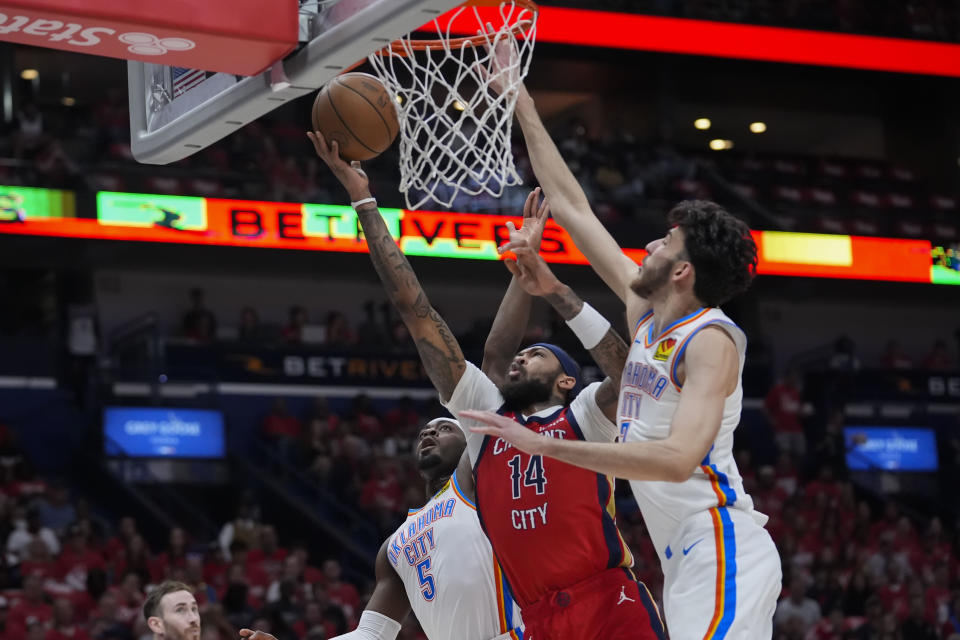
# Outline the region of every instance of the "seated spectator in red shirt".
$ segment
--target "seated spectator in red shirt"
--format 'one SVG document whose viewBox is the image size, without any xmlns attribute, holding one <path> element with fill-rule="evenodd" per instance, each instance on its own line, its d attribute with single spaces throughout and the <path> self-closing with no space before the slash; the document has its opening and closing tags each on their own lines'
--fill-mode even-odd
<svg viewBox="0 0 960 640">
<path fill-rule="evenodd" d="M 341 349 L 350 347 L 356 344 L 356 336 L 351 330 L 345 316 L 341 313 L 337 311 L 330 311 L 326 317 L 326 333 L 325 346 L 332 349 Z"/>
<path fill-rule="evenodd" d="M 830 505 L 831 503 L 835 504 L 840 497 L 841 491 L 839 483 L 836 481 L 833 468 L 827 465 L 822 465 L 819 470 L 817 478 L 807 484 L 804 490 L 804 492 L 809 501 L 817 501 L 822 494 L 828 500 L 825 504 Z"/>
<path fill-rule="evenodd" d="M 114 575 L 122 576 L 131 570 L 139 575 L 142 584 L 147 584 L 154 580 L 157 570 L 153 560 L 142 536 L 136 534 L 128 540 L 126 547 L 116 559 L 114 563 Z"/>
<path fill-rule="evenodd" d="M 26 550 L 26 556 L 20 565 L 20 570 L 23 575 L 35 575 L 39 576 L 44 580 L 51 579 L 59 577 L 59 571 L 58 564 L 45 543 L 39 538 L 34 538 Z"/>
<path fill-rule="evenodd" d="M 323 572 L 309 564 L 309 551 L 304 543 L 298 542 L 291 546 L 290 555 L 295 556 L 301 569 L 303 580 L 308 584 L 313 585 L 321 583 L 325 580 Z"/>
<path fill-rule="evenodd" d="M 248 545 L 242 540 L 238 539 L 231 542 L 230 549 L 231 558 L 228 573 L 228 582 L 242 581 L 249 585 L 251 604 L 258 603 L 263 600 L 266 590 L 270 583 L 270 578 L 261 568 L 248 562 Z"/>
<path fill-rule="evenodd" d="M 357 435 L 369 441 L 375 441 L 382 437 L 383 431 L 380 417 L 372 407 L 369 396 L 365 394 L 360 394 L 354 398 L 351 416 L 351 420 Z"/>
<path fill-rule="evenodd" d="M 930 351 L 925 357 L 923 363 L 923 368 L 927 370 L 936 371 L 942 371 L 956 369 L 956 364 L 950 354 L 946 340 L 942 339 L 936 339 Z"/>
<path fill-rule="evenodd" d="M 360 605 L 360 599 L 357 589 L 351 584 L 341 580 L 342 569 L 340 563 L 334 559 L 327 559 L 323 564 L 323 572 L 325 580 L 325 591 L 330 602 L 337 604 L 344 608 L 348 618 L 352 618 L 359 609 Z"/>
<path fill-rule="evenodd" d="M 361 492 L 359 503 L 362 509 L 387 517 L 402 511 L 403 492 L 398 479 L 398 474 L 391 460 L 381 458 L 375 461 L 375 465 Z"/>
<path fill-rule="evenodd" d="M 289 413 L 284 399 L 278 397 L 274 401 L 271 411 L 264 419 L 261 428 L 262 434 L 269 444 L 276 448 L 278 452 L 285 462 L 293 463 L 297 461 L 298 448 L 302 437 L 303 428 L 299 419 Z"/>
<path fill-rule="evenodd" d="M 244 582 L 238 581 L 229 583 L 222 594 L 221 601 L 225 617 L 232 626 L 237 629 L 250 627 L 256 612 L 248 601 L 249 586 Z"/>
<path fill-rule="evenodd" d="M 392 434 L 402 434 L 418 427 L 421 420 L 420 414 L 417 411 L 412 399 L 408 396 L 403 396 L 398 401 L 396 406 L 385 414 L 384 421 L 387 433 Z"/>
<path fill-rule="evenodd" d="M 130 638 L 130 630 L 119 609 L 117 594 L 112 589 L 100 594 L 96 609 L 88 623 L 89 635 L 95 638 Z"/>
<path fill-rule="evenodd" d="M 111 587 L 110 591 L 116 596 L 117 616 L 118 620 L 128 625 L 132 624 L 135 620 L 142 616 L 142 608 L 145 597 L 143 593 L 143 586 L 138 575 L 134 572 L 129 572 L 123 576 L 116 586 Z"/>
<path fill-rule="evenodd" d="M 58 573 L 61 581 L 77 592 L 86 589 L 87 572 L 92 569 L 105 569 L 105 561 L 101 555 L 89 547 L 88 535 L 79 525 L 73 525 L 68 532 L 68 543 L 58 559 Z"/>
<path fill-rule="evenodd" d="M 167 549 L 155 557 L 152 581 L 158 583 L 164 580 L 173 568 L 185 568 L 186 564 L 187 550 L 187 538 L 186 533 L 181 527 L 174 527 L 169 533 Z"/>
<path fill-rule="evenodd" d="M 335 629 L 324 620 L 322 607 L 320 603 L 316 601 L 310 601 L 305 604 L 303 617 L 295 622 L 292 627 L 294 633 L 298 640 L 306 640 L 308 633 L 318 629 L 322 631 L 325 635 L 324 637 L 332 637 L 335 633 Z"/>
<path fill-rule="evenodd" d="M 53 625 L 47 633 L 45 640 L 89 640 L 90 638 L 83 626 L 77 624 L 75 620 L 73 604 L 67 598 L 59 598 L 54 602 L 53 609 Z"/>
<path fill-rule="evenodd" d="M 23 578 L 22 598 L 11 607 L 7 616 L 7 635 L 12 638 L 24 637 L 29 625 L 38 623 L 44 626 L 53 619 L 53 609 L 44 596 L 42 579 L 35 575 L 28 575 Z"/>
<path fill-rule="evenodd" d="M 279 546 L 276 530 L 272 525 L 261 525 L 259 536 L 259 548 L 251 549 L 247 555 L 247 563 L 272 577 L 278 576 L 282 568 L 284 561 L 288 554 L 287 550 Z"/>
<path fill-rule="evenodd" d="M 787 371 L 779 382 L 768 393 L 764 401 L 764 412 L 771 427 L 775 433 L 777 442 L 781 452 L 802 455 L 806 449 L 806 441 L 801 421 L 802 403 L 801 399 L 802 387 L 802 379 L 798 372 L 792 369 Z"/>
<path fill-rule="evenodd" d="M 899 507 L 894 501 L 887 501 L 884 506 L 884 511 L 882 517 L 871 526 L 871 534 L 874 539 L 880 539 L 885 533 L 889 532 L 895 535 L 898 524 L 901 516 Z"/>
<path fill-rule="evenodd" d="M 124 553 L 131 538 L 139 534 L 137 525 L 135 519 L 129 516 L 125 516 L 120 519 L 116 535 L 108 540 L 105 545 L 103 553 L 106 560 L 111 563 L 115 563 L 119 556 Z"/>
<path fill-rule="evenodd" d="M 838 608 L 833 608 L 830 612 L 828 616 L 820 620 L 810 631 L 804 640 L 845 640 L 845 633 L 844 616 L 842 610 Z"/>
</svg>

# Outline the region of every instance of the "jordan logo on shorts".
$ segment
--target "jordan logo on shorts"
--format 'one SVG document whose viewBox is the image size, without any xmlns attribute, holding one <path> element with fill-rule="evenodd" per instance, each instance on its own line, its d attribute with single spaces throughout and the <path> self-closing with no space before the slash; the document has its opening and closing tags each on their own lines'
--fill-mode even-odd
<svg viewBox="0 0 960 640">
<path fill-rule="evenodd" d="M 619 605 L 626 601 L 635 602 L 635 600 L 627 596 L 625 592 L 625 586 L 622 586 L 619 600 L 617 605 Z"/>
</svg>

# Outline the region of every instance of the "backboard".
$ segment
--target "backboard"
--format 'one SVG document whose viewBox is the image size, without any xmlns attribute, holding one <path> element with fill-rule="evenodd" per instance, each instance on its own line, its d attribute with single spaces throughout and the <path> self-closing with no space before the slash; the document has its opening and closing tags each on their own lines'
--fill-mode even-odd
<svg viewBox="0 0 960 640">
<path fill-rule="evenodd" d="M 167 164 L 191 155 L 283 104 L 316 90 L 340 73 L 365 60 L 367 56 L 458 5 L 463 0 L 301 0 L 300 5 L 300 48 L 285 59 L 275 62 L 270 69 L 258 75 L 246 77 L 133 61 L 128 61 L 128 78 L 132 154 L 140 163 Z"/>
</svg>

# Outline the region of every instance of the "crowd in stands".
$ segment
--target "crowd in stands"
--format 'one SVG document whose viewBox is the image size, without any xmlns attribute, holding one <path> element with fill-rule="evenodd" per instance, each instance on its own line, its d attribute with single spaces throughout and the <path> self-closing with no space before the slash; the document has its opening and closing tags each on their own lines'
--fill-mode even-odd
<svg viewBox="0 0 960 640">
<path fill-rule="evenodd" d="M 297 542 L 299 532 L 279 530 L 261 518 L 255 497 L 243 499 L 235 518 L 224 524 L 217 539 L 199 539 L 179 527 L 169 531 L 166 544 L 151 550 L 134 518 L 106 519 L 82 496 L 73 495 L 64 484 L 33 477 L 9 430 L 0 430 L 0 473 L 0 531 L 6 546 L 0 581 L 0 638 L 123 640 L 143 637 L 146 632 L 139 610 L 149 586 L 168 578 L 185 581 L 196 590 L 203 614 L 204 640 L 226 640 L 241 626 L 269 629 L 282 640 L 317 640 L 350 630 L 370 593 L 371 581 L 346 581 L 335 557 L 311 560 L 306 546 Z M 920 640 L 957 637 L 960 632 L 960 522 L 943 521 L 938 515 L 909 511 L 858 488 L 845 476 L 842 413 L 831 414 L 822 428 L 810 430 L 809 424 L 824 419 L 804 412 L 802 389 L 795 375 L 785 375 L 766 398 L 767 429 L 777 435 L 778 451 L 772 461 L 759 463 L 749 441 L 737 447 L 738 464 L 758 509 L 771 517 L 767 525 L 781 552 L 785 587 L 775 616 L 777 640 Z M 378 411 L 362 394 L 344 410 L 334 410 L 326 398 L 318 398 L 304 415 L 295 415 L 280 397 L 260 422 L 260 438 L 289 464 L 354 508 L 385 538 L 424 497 L 424 485 L 412 462 L 412 443 L 421 424 L 443 411 L 436 403 L 422 404 L 406 398 Z M 636 558 L 638 574 L 659 598 L 663 584 L 659 564 L 626 483 L 618 483 L 619 523 Z M 423 637 L 412 620 L 400 635 L 406 640 Z M 957 434 L 956 459 L 941 462 L 960 468 L 960 438 Z"/>
</svg>

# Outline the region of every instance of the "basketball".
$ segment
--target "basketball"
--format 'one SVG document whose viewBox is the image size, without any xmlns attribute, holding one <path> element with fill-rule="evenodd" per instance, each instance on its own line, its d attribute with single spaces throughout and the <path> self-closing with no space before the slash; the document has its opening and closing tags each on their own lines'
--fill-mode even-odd
<svg viewBox="0 0 960 640">
<path fill-rule="evenodd" d="M 334 141 L 338 142 L 340 155 L 345 161 L 368 160 L 378 156 L 388 148 L 398 134 L 399 124 L 394 101 L 385 87 L 376 77 L 365 73 L 347 73 L 333 79 L 317 94 L 312 111 L 312 123 L 314 130 L 320 131 L 329 143 Z"/>
</svg>

